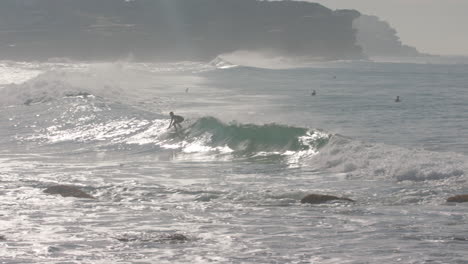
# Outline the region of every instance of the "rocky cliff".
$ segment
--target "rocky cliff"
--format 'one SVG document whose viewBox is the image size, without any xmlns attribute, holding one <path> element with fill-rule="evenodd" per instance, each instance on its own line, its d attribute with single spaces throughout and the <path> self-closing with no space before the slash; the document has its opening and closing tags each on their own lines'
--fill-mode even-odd
<svg viewBox="0 0 468 264">
<path fill-rule="evenodd" d="M 351 59 L 363 57 L 362 49 L 356 44 L 355 31 L 352 24 L 359 12 L 333 11 L 321 5 L 312 3 L 287 1 L 275 2 L 248 0 L 48 0 L 1 0 L 0 5 L 0 59 L 45 59 L 53 57 L 66 57 L 76 59 L 113 59 L 131 56 L 138 60 L 201 60 L 212 59 L 219 54 L 242 50 L 256 51 L 267 50 L 290 56 L 305 56 L 314 59 Z"/>
<path fill-rule="evenodd" d="M 423 54 L 419 53 L 416 48 L 402 44 L 397 34 L 396 30 L 391 27 L 389 23 L 383 21 L 375 16 L 361 15 L 354 20 L 353 25 L 357 32 L 356 37 L 357 44 L 362 47 L 365 54 L 371 57 L 377 56 L 386 57 L 413 57 L 422 56 Z"/>
</svg>

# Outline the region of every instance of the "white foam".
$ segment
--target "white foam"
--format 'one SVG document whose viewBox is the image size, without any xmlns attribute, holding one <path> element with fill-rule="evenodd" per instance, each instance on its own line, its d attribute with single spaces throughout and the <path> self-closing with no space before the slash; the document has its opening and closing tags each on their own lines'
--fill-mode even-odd
<svg viewBox="0 0 468 264">
<path fill-rule="evenodd" d="M 5 64 L 0 62 L 0 85 L 11 84 L 19 84 L 24 82 L 37 76 L 42 73 L 42 70 L 26 69 L 18 66 L 6 65 Z"/>
<path fill-rule="evenodd" d="M 226 154 L 234 151 L 227 146 L 219 146 L 215 147 L 208 145 L 211 140 L 211 135 L 207 133 L 205 133 L 205 134 L 195 139 L 189 143 L 187 143 L 183 144 L 182 152 L 185 153 L 207 153 L 211 152 L 222 153 Z"/>
<path fill-rule="evenodd" d="M 134 144 L 143 145 L 158 142 L 158 140 L 159 136 L 160 136 L 167 131 L 168 122 L 164 120 L 153 120 L 151 125 L 142 131 L 132 136 L 124 141 L 128 144 Z"/>
<path fill-rule="evenodd" d="M 309 162 L 312 166 L 338 173 L 346 173 L 349 177 L 366 178 L 382 178 L 393 179 L 399 181 L 411 181 L 442 180 L 454 177 L 466 176 L 468 171 L 468 160 L 466 156 L 456 153 L 441 153 L 428 151 L 421 149 L 407 149 L 400 147 L 383 144 L 372 144 L 348 139 L 338 136 L 333 136 L 328 145 L 320 150 L 319 154 L 311 158 Z"/>
<path fill-rule="evenodd" d="M 44 140 L 50 143 L 56 143 L 70 141 L 81 142 L 110 140 L 115 141 L 121 141 L 126 139 L 130 135 L 141 129 L 147 125 L 148 121 L 144 120 L 130 119 L 122 119 L 120 120 L 115 120 L 104 123 L 98 123 L 78 124 L 72 128 L 68 129 L 62 129 L 61 125 L 54 125 L 49 127 L 42 131 L 27 138 L 29 140 Z M 88 118 L 80 118 L 84 121 L 88 121 Z"/>
</svg>

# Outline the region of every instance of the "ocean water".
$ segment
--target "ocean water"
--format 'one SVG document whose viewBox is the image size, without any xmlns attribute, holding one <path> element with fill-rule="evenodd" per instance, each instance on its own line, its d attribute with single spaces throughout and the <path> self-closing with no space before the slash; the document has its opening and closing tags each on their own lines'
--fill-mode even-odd
<svg viewBox="0 0 468 264">
<path fill-rule="evenodd" d="M 65 62 L 0 62 L 0 263 L 11 263 L 468 263 L 468 204 L 446 203 L 447 197 L 468 192 L 468 63 L 336 62 L 314 64 L 299 68 L 273 69 L 235 66 L 217 59 L 212 63 L 185 62 L 175 63 L 146 63 L 124 62 L 103 63 Z M 47 194 L 43 192 L 47 187 L 60 184 L 76 186 L 97 199 L 86 199 Z M 338 201 L 321 204 L 301 204 L 300 199 L 311 193 L 353 198 L 354 203 Z M 170 110 L 184 117 L 183 130 L 168 129 Z M 398 95 L 402 102 L 394 102 Z"/>
</svg>

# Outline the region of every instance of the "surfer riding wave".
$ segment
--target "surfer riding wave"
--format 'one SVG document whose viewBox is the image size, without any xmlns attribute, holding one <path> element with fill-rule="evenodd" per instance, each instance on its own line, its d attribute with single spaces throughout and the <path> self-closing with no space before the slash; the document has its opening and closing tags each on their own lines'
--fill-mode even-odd
<svg viewBox="0 0 468 264">
<path fill-rule="evenodd" d="M 184 118 L 182 116 L 176 115 L 172 112 L 170 112 L 171 121 L 170 122 L 168 129 L 172 127 L 170 126 L 174 126 L 174 127 L 177 132 L 177 125 L 179 128 L 183 128 L 182 127 L 180 123 L 184 121 Z"/>
</svg>

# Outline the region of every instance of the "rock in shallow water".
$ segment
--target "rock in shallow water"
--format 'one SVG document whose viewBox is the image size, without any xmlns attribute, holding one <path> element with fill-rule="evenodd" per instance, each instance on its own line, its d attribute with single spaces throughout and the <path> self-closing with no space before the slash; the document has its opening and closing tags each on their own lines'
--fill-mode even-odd
<svg viewBox="0 0 468 264">
<path fill-rule="evenodd" d="M 147 233 L 132 233 L 134 234 L 128 233 L 130 234 L 123 234 L 114 238 L 121 242 L 141 242 L 164 243 L 183 243 L 188 241 L 189 239 L 188 237 L 182 234 L 175 233 L 173 234 L 169 234 Z"/>
<path fill-rule="evenodd" d="M 464 194 L 462 195 L 458 195 L 450 197 L 447 200 L 447 202 L 458 202 L 456 203 L 468 202 L 468 194 Z"/>
<path fill-rule="evenodd" d="M 44 193 L 53 194 L 58 194 L 64 197 L 71 197 L 82 198 L 95 199 L 94 197 L 82 191 L 76 187 L 72 186 L 60 185 L 55 185 L 57 186 L 53 186 L 49 187 L 43 191 Z"/>
<path fill-rule="evenodd" d="M 323 203 L 334 200 L 340 200 L 344 201 L 355 202 L 354 200 L 347 198 L 340 197 L 329 195 L 314 194 L 310 194 L 306 196 L 301 200 L 301 203 L 310 203 L 312 204 Z"/>
</svg>

